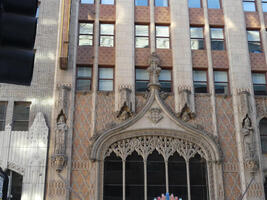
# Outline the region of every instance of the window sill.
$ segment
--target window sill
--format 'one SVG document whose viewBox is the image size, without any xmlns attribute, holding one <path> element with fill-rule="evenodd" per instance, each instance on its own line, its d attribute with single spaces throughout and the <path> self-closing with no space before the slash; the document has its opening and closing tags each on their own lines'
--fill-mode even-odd
<svg viewBox="0 0 267 200">
<path fill-rule="evenodd" d="M 233 96 L 230 94 L 216 94 L 215 92 L 215 97 L 220 97 L 227 98 Z"/>
<path fill-rule="evenodd" d="M 106 95 L 107 96 L 115 94 L 114 93 L 114 91 L 97 91 L 97 94 L 100 95 Z"/>
<path fill-rule="evenodd" d="M 85 95 L 88 94 L 92 94 L 93 93 L 92 90 L 77 90 L 76 93 L 79 94 Z"/>
</svg>

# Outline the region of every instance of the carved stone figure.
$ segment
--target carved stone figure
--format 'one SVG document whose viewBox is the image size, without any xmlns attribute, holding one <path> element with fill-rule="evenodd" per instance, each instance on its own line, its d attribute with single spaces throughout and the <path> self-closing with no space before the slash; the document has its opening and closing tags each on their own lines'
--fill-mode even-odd
<svg viewBox="0 0 267 200">
<path fill-rule="evenodd" d="M 182 119 L 184 121 L 188 121 L 193 118 L 195 117 L 194 105 L 193 104 L 191 100 L 191 91 L 187 89 L 186 89 L 179 91 L 179 98 L 180 106 L 179 106 L 181 110 L 178 113 L 178 117 Z"/>
<path fill-rule="evenodd" d="M 242 129 L 241 129 L 243 136 L 243 144 L 244 148 L 245 160 L 254 160 L 255 156 L 255 152 L 254 137 L 254 132 L 252 126 L 251 120 L 247 114 L 246 116 L 242 123 Z"/>
<path fill-rule="evenodd" d="M 57 171 L 61 171 L 63 168 L 65 164 L 66 160 L 66 139 L 68 128 L 66 124 L 66 117 L 63 112 L 64 111 L 61 111 L 57 119 L 56 135 L 55 142 L 55 149 L 54 160 L 56 165 Z"/>
<path fill-rule="evenodd" d="M 161 69 L 159 66 L 160 64 L 160 60 L 157 54 L 155 53 L 157 52 L 153 52 L 149 59 L 149 65 L 151 65 L 147 68 L 148 74 L 149 72 L 150 81 L 148 85 L 149 89 L 152 86 L 156 86 L 156 88 L 159 88 L 160 84 L 159 83 L 159 76 Z"/>
<path fill-rule="evenodd" d="M 131 117 L 133 113 L 132 108 L 131 94 L 132 90 L 126 87 L 122 87 L 120 90 L 120 110 L 118 111 L 117 118 L 119 118 L 121 120 L 125 120 Z"/>
</svg>

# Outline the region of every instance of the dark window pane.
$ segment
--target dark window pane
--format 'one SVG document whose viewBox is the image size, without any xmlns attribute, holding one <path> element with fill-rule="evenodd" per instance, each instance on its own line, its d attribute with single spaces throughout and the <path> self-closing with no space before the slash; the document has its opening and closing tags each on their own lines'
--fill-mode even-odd
<svg viewBox="0 0 267 200">
<path fill-rule="evenodd" d="M 207 93 L 207 84 L 205 83 L 194 82 L 194 92 L 197 93 Z"/>
<path fill-rule="evenodd" d="M 135 5 L 138 6 L 148 6 L 148 0 L 135 0 Z"/>
<path fill-rule="evenodd" d="M 221 83 L 215 82 L 214 85 L 215 89 L 215 93 L 218 94 L 228 94 L 228 84 L 226 83 Z"/>
<path fill-rule="evenodd" d="M 261 143 L 262 153 L 265 153 L 266 155 L 267 151 L 267 119 L 265 118 L 264 118 L 260 121 L 259 125 L 260 133 Z"/>
<path fill-rule="evenodd" d="M 147 186 L 148 198 L 146 199 L 153 199 L 158 196 L 159 196 L 163 193 L 166 193 L 165 178 L 165 165 L 163 157 L 156 151 L 155 151 L 148 157 L 147 164 Z"/>
<path fill-rule="evenodd" d="M 222 40 L 212 40 L 211 43 L 211 49 L 214 50 L 224 50 L 224 41 Z"/>
<path fill-rule="evenodd" d="M 30 103 L 18 102 L 16 102 L 14 106 L 13 119 L 13 126 L 12 126 L 14 131 L 26 131 L 28 130 L 28 126 L 30 110 Z"/>
<path fill-rule="evenodd" d="M 220 9 L 220 0 L 208 0 L 208 8 L 215 9 Z"/>
<path fill-rule="evenodd" d="M 262 53 L 262 50 L 260 42 L 248 42 L 249 52 L 256 53 Z"/>
<path fill-rule="evenodd" d="M 4 130 L 5 128 L 5 123 L 6 113 L 7 103 L 5 102 L 0 102 L 0 131 Z"/>
<path fill-rule="evenodd" d="M 99 80 L 99 91 L 113 91 L 113 80 Z"/>
<path fill-rule="evenodd" d="M 91 80 L 77 80 L 77 90 L 90 90 L 91 86 Z"/>
<path fill-rule="evenodd" d="M 144 165 L 142 157 L 140 156 L 135 152 L 131 154 L 133 155 L 127 157 L 126 164 L 126 199 L 129 200 L 143 200 L 144 198 Z"/>
<path fill-rule="evenodd" d="M 6 130 L 5 129 L 5 121 L 0 121 L 0 131 Z"/>
<path fill-rule="evenodd" d="M 199 50 L 204 49 L 204 40 L 202 39 L 191 39 L 191 49 L 194 50 Z"/>
<path fill-rule="evenodd" d="M 135 88 L 136 86 L 136 91 L 139 92 L 143 92 L 148 90 L 147 86 L 148 82 L 149 81 L 136 81 L 136 85 Z"/>
<path fill-rule="evenodd" d="M 168 7 L 168 0 L 155 0 L 155 6 L 162 7 Z"/>
<path fill-rule="evenodd" d="M 199 0 L 188 0 L 188 4 L 189 8 L 201 8 L 201 1 Z"/>
<path fill-rule="evenodd" d="M 161 91 L 167 92 L 171 92 L 172 90 L 172 86 L 171 82 L 164 81 L 160 81 L 161 89 Z"/>
<path fill-rule="evenodd" d="M 267 90 L 266 85 L 254 85 L 254 94 L 257 95 L 267 95 Z"/>
<path fill-rule="evenodd" d="M 203 159 L 197 154 L 195 157 L 191 158 L 189 163 L 190 173 L 190 180 L 191 196 L 191 200 L 208 200 L 208 194 L 207 185 L 208 181 L 207 180 L 206 167 L 206 163 L 204 159 Z"/>
<path fill-rule="evenodd" d="M 184 200 L 188 199 L 187 198 L 187 184 L 186 167 L 185 160 L 180 156 L 176 153 L 174 155 L 169 158 L 168 165 L 169 185 L 169 190 L 170 194 L 174 194 L 173 195 L 178 197 L 178 199 L 181 198 Z"/>
<path fill-rule="evenodd" d="M 122 200 L 122 162 L 120 158 L 118 157 L 113 153 L 110 156 L 105 159 L 104 164 L 104 200 Z"/>
<path fill-rule="evenodd" d="M 13 171 L 9 172 L 12 173 L 12 177 L 11 181 L 12 179 L 11 190 L 12 200 L 21 200 L 22 188 L 23 178 L 24 177 L 19 174 Z"/>
</svg>

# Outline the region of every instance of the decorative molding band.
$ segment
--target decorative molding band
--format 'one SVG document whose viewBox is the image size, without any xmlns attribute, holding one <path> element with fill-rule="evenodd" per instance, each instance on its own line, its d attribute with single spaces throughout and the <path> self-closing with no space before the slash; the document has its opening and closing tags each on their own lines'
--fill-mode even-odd
<svg viewBox="0 0 267 200">
<path fill-rule="evenodd" d="M 237 95 L 238 94 L 246 92 L 250 94 L 251 93 L 250 88 L 237 88 L 236 91 Z"/>
<path fill-rule="evenodd" d="M 188 85 L 181 85 L 177 87 L 178 89 L 178 91 L 179 93 L 185 90 L 187 90 L 191 92 L 192 92 L 192 87 Z"/>
<path fill-rule="evenodd" d="M 22 175 L 24 175 L 25 169 L 23 166 L 20 166 L 13 162 L 8 161 L 7 166 L 7 168 L 12 170 Z"/>
</svg>

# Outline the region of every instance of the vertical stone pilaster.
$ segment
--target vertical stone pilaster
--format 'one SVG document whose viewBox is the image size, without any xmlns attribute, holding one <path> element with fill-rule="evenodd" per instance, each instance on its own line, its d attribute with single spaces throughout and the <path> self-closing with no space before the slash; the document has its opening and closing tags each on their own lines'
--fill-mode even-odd
<svg viewBox="0 0 267 200">
<path fill-rule="evenodd" d="M 115 46 L 116 50 L 116 58 L 115 73 L 116 77 L 115 86 L 115 111 L 119 111 L 123 105 L 121 105 L 120 100 L 122 95 L 120 91 L 121 88 L 127 88 L 131 90 L 130 95 L 131 102 L 132 106 L 132 111 L 136 110 L 135 109 L 135 69 L 135 49 L 134 44 L 135 38 L 134 40 L 135 35 L 134 31 L 134 2 L 130 3 L 126 1 L 122 0 L 117 0 L 116 3 L 116 42 Z"/>
</svg>

